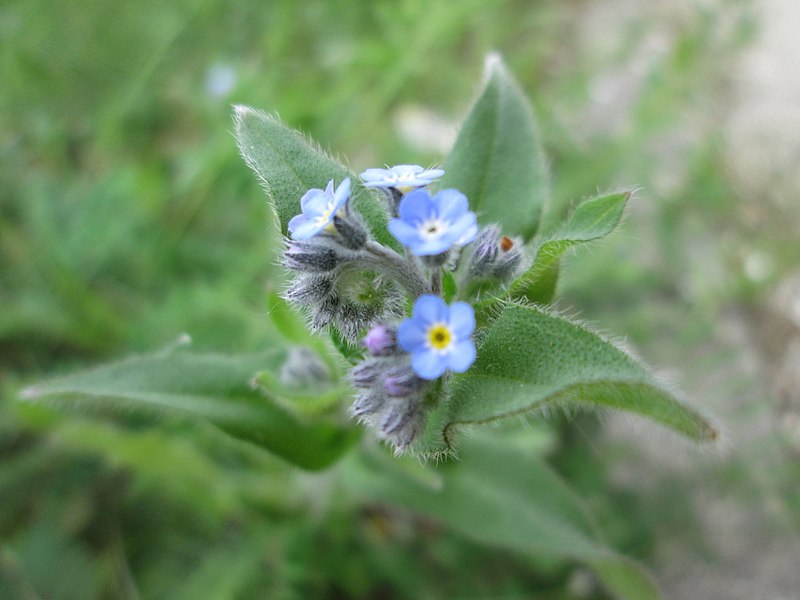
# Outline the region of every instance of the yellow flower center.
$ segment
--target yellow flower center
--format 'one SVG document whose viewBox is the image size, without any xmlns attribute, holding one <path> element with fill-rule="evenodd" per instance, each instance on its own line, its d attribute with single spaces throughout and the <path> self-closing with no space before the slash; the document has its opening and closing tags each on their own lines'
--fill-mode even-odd
<svg viewBox="0 0 800 600">
<path fill-rule="evenodd" d="M 332 220 L 332 216 L 335 210 L 336 206 L 331 204 L 325 212 L 318 217 L 317 222 L 319 226 L 325 226 L 325 229 L 330 232 L 335 232 L 335 228 Z"/>
<path fill-rule="evenodd" d="M 452 339 L 452 335 L 448 327 L 444 324 L 436 324 L 430 327 L 428 331 L 428 340 L 429 344 L 433 349 L 440 350 L 446 349 L 451 343 Z"/>
<path fill-rule="evenodd" d="M 326 223 L 330 220 L 335 208 L 334 206 L 329 206 L 327 210 L 318 217 L 318 223 L 321 225 Z"/>
</svg>

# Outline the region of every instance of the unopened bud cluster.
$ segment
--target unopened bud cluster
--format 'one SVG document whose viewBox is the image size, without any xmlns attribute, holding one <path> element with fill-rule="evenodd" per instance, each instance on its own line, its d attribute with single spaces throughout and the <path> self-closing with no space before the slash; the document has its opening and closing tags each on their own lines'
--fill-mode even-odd
<svg viewBox="0 0 800 600">
<path fill-rule="evenodd" d="M 345 340 L 364 343 L 367 356 L 350 370 L 349 381 L 357 392 L 351 413 L 400 452 L 406 450 L 422 432 L 426 423 L 425 399 L 433 381 L 449 371 L 464 372 L 475 361 L 476 351 L 472 337 L 475 327 L 474 309 L 464 301 L 447 304 L 441 296 L 443 269 L 459 269 L 465 282 L 473 279 L 507 281 L 523 257 L 521 240 L 504 236 L 499 227 L 491 225 L 479 231 L 475 213 L 469 210 L 467 198 L 456 189 L 444 189 L 432 196 L 425 188 L 445 172 L 409 164 L 383 169 L 369 169 L 361 174 L 364 186 L 385 192 L 389 233 L 406 248 L 402 254 L 377 242 L 359 215 L 350 209 L 351 181 L 347 177 L 335 188 L 332 179 L 325 190 L 311 189 L 300 200 L 301 212 L 287 223 L 290 236 L 283 254 L 283 263 L 294 275 L 284 295 L 289 302 L 307 308 L 311 330 L 318 331 L 331 325 Z M 462 268 L 460 263 L 463 247 L 472 246 Z M 402 319 L 409 299 L 413 308 L 411 317 Z"/>
<path fill-rule="evenodd" d="M 399 452 L 404 451 L 416 438 L 424 427 L 425 416 L 422 401 L 428 382 L 417 375 L 412 368 L 409 355 L 401 350 L 397 344 L 396 331 L 385 325 L 376 325 L 363 340 L 369 356 L 350 370 L 349 381 L 358 393 L 350 411 L 358 420 L 375 430 L 380 438 L 388 441 Z"/>
<path fill-rule="evenodd" d="M 473 278 L 491 278 L 503 281 L 510 279 L 513 273 L 521 262 L 523 245 L 520 238 L 503 235 L 499 225 L 488 225 L 481 230 L 474 243 L 468 269 L 469 275 Z"/>
</svg>

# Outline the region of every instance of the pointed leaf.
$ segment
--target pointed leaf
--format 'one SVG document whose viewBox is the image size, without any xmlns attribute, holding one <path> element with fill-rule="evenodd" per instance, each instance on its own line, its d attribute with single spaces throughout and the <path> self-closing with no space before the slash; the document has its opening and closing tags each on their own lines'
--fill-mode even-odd
<svg viewBox="0 0 800 600">
<path fill-rule="evenodd" d="M 575 323 L 534 307 L 510 303 L 505 305 L 499 317 L 489 328 L 479 347 L 477 360 L 465 374 L 454 379 L 450 403 L 442 420 L 446 445 L 451 447 L 453 434 L 459 425 L 483 423 L 506 417 L 541 411 L 553 407 L 573 406 L 595 408 L 613 408 L 641 415 L 671 428 L 697 441 L 713 440 L 718 433 L 706 419 L 657 383 L 644 367 L 615 345 Z"/>
<path fill-rule="evenodd" d="M 534 303 L 547 304 L 552 301 L 554 295 L 559 272 L 560 258 L 567 251 L 577 245 L 598 239 L 612 232 L 621 221 L 625 208 L 631 192 L 621 192 L 602 195 L 586 201 L 579 205 L 559 231 L 550 236 L 539 244 L 533 264 L 528 271 L 511 284 L 509 295 L 515 299 L 523 299 Z"/>
<path fill-rule="evenodd" d="M 594 569 L 609 590 L 631 600 L 654 600 L 660 597 L 658 590 L 647 574 L 633 561 L 618 554 L 600 540 L 584 508 L 573 492 L 549 467 L 526 451 L 487 437 L 476 436 L 465 442 L 460 452 L 461 460 L 448 462 L 436 469 L 420 467 L 415 461 L 406 464 L 379 454 L 354 456 L 346 464 L 345 476 L 351 478 L 348 488 L 369 499 L 403 507 L 433 519 L 467 538 L 490 547 L 507 549 L 543 561 L 580 561 Z"/>
<path fill-rule="evenodd" d="M 483 87 L 459 133 L 454 148 L 444 164 L 445 175 L 441 187 L 454 187 L 463 192 L 483 223 L 499 223 L 508 235 L 520 235 L 527 240 L 533 236 L 539 224 L 542 209 L 549 195 L 548 174 L 533 113 L 528 101 L 498 55 L 492 54 L 486 60 Z"/>
<path fill-rule="evenodd" d="M 376 239 L 382 243 L 392 245 L 396 244 L 386 229 L 387 212 L 371 191 L 359 184 L 358 178 L 344 166 L 310 143 L 298 132 L 287 127 L 276 117 L 245 106 L 236 106 L 234 118 L 236 139 L 243 158 L 260 178 L 266 190 L 282 234 L 287 236 L 289 219 L 300 213 L 300 198 L 311 188 L 324 189 L 332 178 L 336 186 L 348 175 L 352 180 L 352 206 L 363 216 Z"/>
<path fill-rule="evenodd" d="M 320 469 L 331 465 L 355 440 L 357 432 L 329 421 L 305 422 L 290 414 L 252 387 L 249 382 L 257 371 L 266 367 L 277 368 L 286 355 L 280 351 L 257 355 L 233 356 L 171 352 L 138 357 L 36 385 L 23 390 L 22 397 L 26 400 L 103 412 L 121 412 L 144 413 L 158 416 L 199 418 L 207 420 L 232 436 L 258 445 L 303 468 Z"/>
</svg>

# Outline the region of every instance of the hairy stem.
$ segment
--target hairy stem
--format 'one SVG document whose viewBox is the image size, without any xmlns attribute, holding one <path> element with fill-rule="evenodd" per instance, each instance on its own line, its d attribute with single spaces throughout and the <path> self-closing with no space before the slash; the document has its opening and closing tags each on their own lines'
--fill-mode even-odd
<svg viewBox="0 0 800 600">
<path fill-rule="evenodd" d="M 414 298 L 431 292 L 431 286 L 426 280 L 416 263 L 409 257 L 404 257 L 390 249 L 370 239 L 364 248 L 367 261 L 372 267 L 388 273 Z"/>
<path fill-rule="evenodd" d="M 431 271 L 431 290 L 434 295 L 441 296 L 442 292 L 442 272 L 441 268 L 433 268 Z"/>
</svg>

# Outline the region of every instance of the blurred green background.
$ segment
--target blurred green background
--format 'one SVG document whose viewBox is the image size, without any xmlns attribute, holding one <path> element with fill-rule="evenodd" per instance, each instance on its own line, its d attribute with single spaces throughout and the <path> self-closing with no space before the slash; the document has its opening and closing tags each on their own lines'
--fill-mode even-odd
<svg viewBox="0 0 800 600">
<path fill-rule="evenodd" d="M 16 403 L 19 389 L 43 377 L 170 345 L 187 332 L 196 348 L 236 352 L 264 349 L 276 338 L 266 314 L 266 293 L 281 285 L 265 196 L 238 154 L 231 131 L 231 104 L 246 104 L 278 113 L 357 170 L 384 164 L 441 162 L 477 86 L 485 53 L 500 51 L 534 103 L 552 169 L 554 196 L 549 215 L 555 219 L 581 198 L 617 186 L 640 186 L 622 232 L 569 261 L 558 306 L 619 335 L 719 421 L 726 435 L 717 448 L 697 450 L 656 426 L 614 417 L 552 423 L 551 462 L 579 493 L 614 546 L 647 563 L 670 598 L 796 598 L 800 549 L 800 222 L 796 115 L 800 48 L 780 36 L 798 10 L 782 0 L 681 2 L 475 0 L 223 3 L 206 0 L 125 3 L 112 0 L 10 0 L 0 10 L 0 598 L 603 598 L 580 569 L 558 570 L 476 544 L 379 505 L 337 502 L 332 473 L 309 475 L 200 425 L 82 417 Z"/>
</svg>

